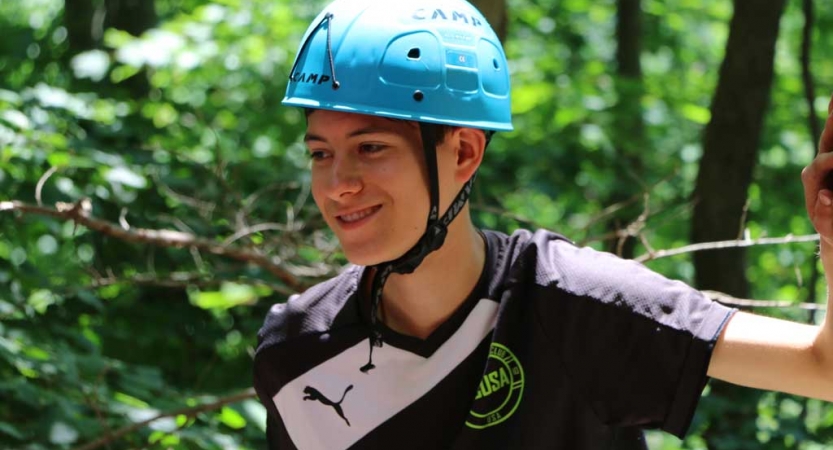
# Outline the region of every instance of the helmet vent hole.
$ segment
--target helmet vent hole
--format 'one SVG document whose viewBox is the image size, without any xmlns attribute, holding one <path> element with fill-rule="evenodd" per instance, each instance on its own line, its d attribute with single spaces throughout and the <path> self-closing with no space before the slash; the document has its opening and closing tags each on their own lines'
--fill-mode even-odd
<svg viewBox="0 0 833 450">
<path fill-rule="evenodd" d="M 421 53 L 419 48 L 413 48 L 411 49 L 410 49 L 407 55 L 409 59 L 413 59 L 416 60 L 420 59 Z"/>
<path fill-rule="evenodd" d="M 495 70 L 499 70 L 500 68 L 499 64 L 497 60 L 498 59 L 493 59 L 493 66 Z"/>
<path fill-rule="evenodd" d="M 420 102 L 424 99 L 424 93 L 418 90 L 414 92 L 413 97 L 415 101 Z"/>
</svg>

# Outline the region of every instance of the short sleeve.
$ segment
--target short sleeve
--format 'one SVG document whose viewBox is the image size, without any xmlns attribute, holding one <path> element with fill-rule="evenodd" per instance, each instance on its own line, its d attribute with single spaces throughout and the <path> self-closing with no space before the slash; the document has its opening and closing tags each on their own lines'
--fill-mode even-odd
<svg viewBox="0 0 833 450">
<path fill-rule="evenodd" d="M 602 423 L 613 426 L 634 426 L 660 428 L 679 437 L 685 436 L 707 378 L 707 369 L 715 342 L 734 310 L 712 301 L 700 292 L 679 281 L 670 280 L 633 261 L 621 259 L 613 255 L 536 235 L 533 239 L 536 265 L 533 295 L 540 324 L 564 370 L 582 398 L 587 402 Z"/>
</svg>

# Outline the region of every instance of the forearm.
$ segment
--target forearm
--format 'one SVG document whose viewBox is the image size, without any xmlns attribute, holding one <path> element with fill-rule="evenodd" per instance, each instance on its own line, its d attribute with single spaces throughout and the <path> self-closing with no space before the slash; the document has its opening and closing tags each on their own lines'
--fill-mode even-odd
<svg viewBox="0 0 833 450">
<path fill-rule="evenodd" d="M 739 312 L 728 323 L 716 345 L 709 368 L 709 376 L 740 385 L 761 389 L 772 390 L 833 401 L 833 371 L 829 368 L 833 361 L 829 333 L 823 332 L 824 328 Z"/>
</svg>

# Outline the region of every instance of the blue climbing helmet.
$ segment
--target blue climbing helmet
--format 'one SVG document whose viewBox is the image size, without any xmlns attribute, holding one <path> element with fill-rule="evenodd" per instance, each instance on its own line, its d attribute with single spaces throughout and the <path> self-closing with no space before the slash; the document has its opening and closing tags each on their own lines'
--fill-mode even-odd
<svg viewBox="0 0 833 450">
<path fill-rule="evenodd" d="M 465 0 L 336 0 L 325 8 L 311 24 L 304 36 L 293 66 L 283 104 L 314 109 L 326 109 L 496 131 L 512 131 L 510 105 L 510 84 L 506 58 L 498 37 L 481 13 Z"/>
</svg>

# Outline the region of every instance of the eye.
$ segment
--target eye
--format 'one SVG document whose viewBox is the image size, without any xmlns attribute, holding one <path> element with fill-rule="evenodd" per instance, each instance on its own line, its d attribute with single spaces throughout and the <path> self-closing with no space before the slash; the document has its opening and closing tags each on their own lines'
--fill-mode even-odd
<svg viewBox="0 0 833 450">
<path fill-rule="evenodd" d="M 309 156 L 311 160 L 315 161 L 319 161 L 325 159 L 329 156 L 328 152 L 327 152 L 323 150 L 312 150 L 312 148 L 309 152 Z"/>
<path fill-rule="evenodd" d="M 370 143 L 364 143 L 359 146 L 361 153 L 369 153 L 371 154 L 380 152 L 386 148 L 386 146 L 382 144 Z"/>
</svg>

